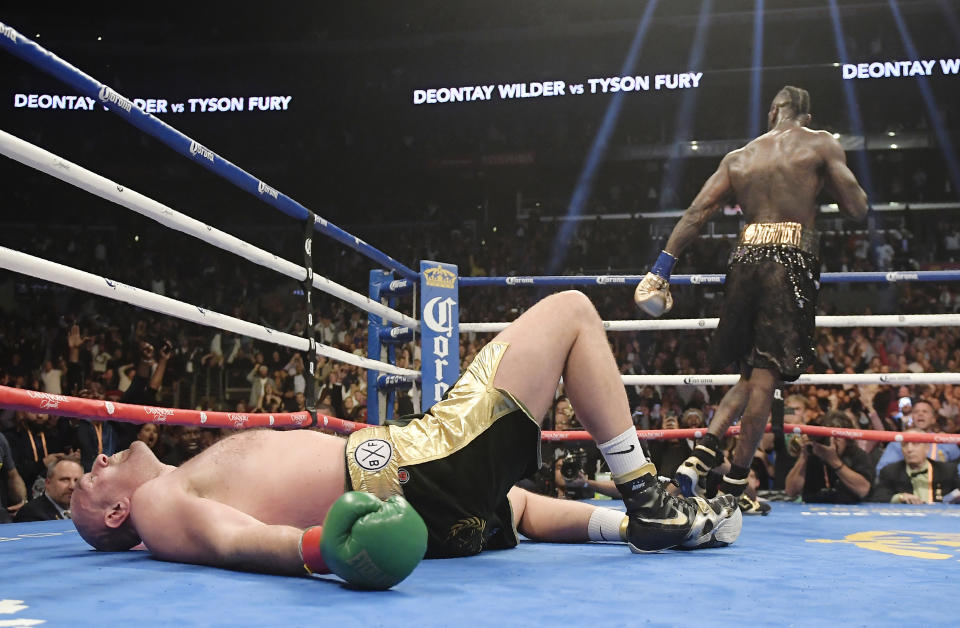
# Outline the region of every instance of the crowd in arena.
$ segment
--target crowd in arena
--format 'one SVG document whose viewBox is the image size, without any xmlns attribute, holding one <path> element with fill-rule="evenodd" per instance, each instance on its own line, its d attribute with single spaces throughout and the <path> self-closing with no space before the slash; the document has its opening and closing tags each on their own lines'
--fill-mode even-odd
<svg viewBox="0 0 960 628">
<path fill-rule="evenodd" d="M 303 354 L 229 333 L 201 327 L 6 272 L 0 279 L 0 384 L 46 392 L 143 404 L 248 413 L 304 410 L 308 372 Z M 145 442 L 165 463 L 178 465 L 225 435 L 228 430 L 86 421 L 6 409 L 0 413 L 3 517 L 19 520 L 68 516 L 70 486 L 99 453 L 119 452 L 136 439 Z M 26 251 L 220 311 L 295 334 L 304 334 L 306 315 L 293 281 L 269 283 L 260 273 L 230 264 L 226 253 L 203 251 L 186 263 L 104 230 L 85 233 L 23 234 Z M 912 446 L 837 439 L 834 447 L 791 436 L 785 439 L 766 438 L 757 453 L 751 477 L 754 490 L 774 499 L 802 498 L 811 501 L 914 501 L 910 483 L 893 492 L 883 469 L 913 456 Z M 960 385 L 787 386 L 786 421 L 865 429 L 960 433 Z M 957 327 L 818 328 L 817 357 L 812 373 L 958 372 L 960 365 L 960 332 Z M 465 276 L 504 274 L 513 268 L 541 271 L 555 233 L 520 220 L 509 234 L 491 232 L 480 245 L 470 234 L 427 234 L 407 254 L 457 262 Z M 958 224 L 946 221 L 915 236 L 903 228 L 871 243 L 866 234 L 829 235 L 822 256 L 823 270 L 907 270 L 919 268 L 934 258 L 949 259 L 959 249 Z M 623 374 L 706 374 L 708 333 L 700 331 L 610 333 L 610 341 Z M 627 387 L 636 427 L 646 429 L 706 426 L 725 387 L 691 385 Z M 544 469 L 528 482 L 536 490 L 565 497 L 615 496 L 594 447 L 544 444 Z M 366 421 L 366 376 L 360 368 L 319 357 L 314 379 L 318 413 L 362 422 Z M 318 341 L 361 355 L 366 353 L 366 315 L 333 299 L 319 299 L 313 332 Z M 461 288 L 462 321 L 511 321 L 546 292 L 525 286 L 494 297 L 490 288 Z M 949 283 L 905 283 L 881 289 L 892 291 L 898 314 L 960 312 L 960 296 Z M 572 269 L 597 264 L 596 250 L 610 256 L 630 242 L 624 230 L 585 225 L 568 245 Z M 937 483 L 929 482 L 922 501 L 944 501 L 958 482 L 956 464 L 960 451 L 955 445 L 923 446 L 922 459 L 936 464 Z M 731 241 L 704 237 L 683 257 L 681 272 L 720 272 Z M 627 287 L 586 289 L 606 321 L 637 318 Z M 715 315 L 718 298 L 695 293 L 704 286 L 677 289 L 677 317 Z M 692 441 L 650 441 L 650 455 L 667 476 L 690 452 Z M 545 429 L 576 429 L 575 411 L 559 392 L 555 412 L 544 421 Z M 463 369 L 492 334 L 463 334 L 459 349 Z M 363 261 L 347 256 L 333 259 L 333 276 L 360 277 Z M 413 342 L 397 350 L 397 366 L 420 369 L 420 348 Z M 416 390 L 397 394 L 395 416 L 414 412 L 420 403 Z M 825 287 L 820 309 L 832 311 L 833 292 L 867 296 L 855 288 Z M 868 483 L 850 489 L 835 472 L 846 464 Z M 158 232 L 145 232 L 154 243 L 165 237 Z M 518 236 L 529 246 L 510 246 Z"/>
</svg>

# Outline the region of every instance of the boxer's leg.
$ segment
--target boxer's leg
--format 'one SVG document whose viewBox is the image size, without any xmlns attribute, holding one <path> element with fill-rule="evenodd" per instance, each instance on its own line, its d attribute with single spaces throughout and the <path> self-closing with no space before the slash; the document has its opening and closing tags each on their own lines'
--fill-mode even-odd
<svg viewBox="0 0 960 628">
<path fill-rule="evenodd" d="M 588 541 L 629 542 L 630 530 L 630 517 L 623 512 L 571 500 L 563 500 L 535 494 L 514 486 L 508 494 L 512 509 L 514 526 L 522 534 L 531 540 L 550 542 L 584 542 Z M 727 546 L 739 537 L 742 523 L 736 511 L 731 517 L 718 517 L 717 526 L 706 534 L 707 540 L 685 544 L 685 549 Z"/>
<path fill-rule="evenodd" d="M 543 299 L 501 332 L 494 340 L 509 343 L 509 347 L 501 359 L 494 381 L 494 386 L 507 390 L 523 402 L 535 418 L 544 416 L 552 403 L 559 377 L 563 376 L 567 394 L 581 422 L 597 441 L 627 507 L 631 522 L 628 528 L 629 542 L 633 551 L 653 551 L 689 542 L 698 543 L 725 518 L 731 515 L 724 500 L 715 504 L 677 499 L 665 491 L 658 480 L 654 465 L 646 460 L 632 422 L 625 390 L 599 314 L 586 296 L 576 291 L 566 291 Z"/>
<path fill-rule="evenodd" d="M 766 424 L 769 418 L 775 389 L 781 385 L 781 378 L 775 370 L 762 368 L 754 368 L 749 380 L 749 398 L 742 415 L 741 430 L 737 446 L 733 453 L 731 466 L 718 485 L 718 490 L 737 497 L 742 511 L 747 514 L 755 514 L 766 515 L 770 510 L 770 506 L 749 498 L 744 492 L 751 462 L 758 445 L 763 436 Z"/>
<path fill-rule="evenodd" d="M 496 336 L 495 341 L 509 342 L 510 346 L 501 360 L 494 381 L 495 386 L 509 391 L 525 404 L 534 417 L 543 417 L 552 406 L 559 378 L 563 375 L 566 392 L 580 422 L 598 442 L 606 442 L 633 427 L 627 396 L 600 317 L 587 297 L 578 291 L 567 291 L 545 297 Z"/>
<path fill-rule="evenodd" d="M 748 374 L 744 373 L 736 384 L 723 397 L 711 422 L 707 433 L 697 444 L 692 455 L 687 458 L 677 470 L 675 477 L 682 493 L 686 496 L 703 493 L 704 486 L 702 480 L 710 470 L 722 463 L 723 457 L 720 448 L 721 442 L 729 426 L 743 414 L 751 395 L 751 384 Z"/>
</svg>

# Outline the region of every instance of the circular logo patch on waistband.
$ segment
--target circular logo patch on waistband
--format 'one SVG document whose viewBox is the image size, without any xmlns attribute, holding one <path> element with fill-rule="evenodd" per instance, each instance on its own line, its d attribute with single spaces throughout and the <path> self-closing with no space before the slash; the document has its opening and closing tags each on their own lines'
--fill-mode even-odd
<svg viewBox="0 0 960 628">
<path fill-rule="evenodd" d="M 377 471 L 385 467 L 392 457 L 393 451 L 391 443 L 382 439 L 368 439 L 359 444 L 355 450 L 354 457 L 357 464 L 363 469 L 369 471 Z"/>
</svg>

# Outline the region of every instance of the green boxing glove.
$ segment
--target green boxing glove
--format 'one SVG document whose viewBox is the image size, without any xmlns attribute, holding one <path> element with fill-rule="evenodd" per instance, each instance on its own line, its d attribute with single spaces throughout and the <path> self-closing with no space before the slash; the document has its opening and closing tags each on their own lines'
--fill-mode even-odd
<svg viewBox="0 0 960 628">
<path fill-rule="evenodd" d="M 352 585 L 368 589 L 388 589 L 406 578 L 423 558 L 427 547 L 427 529 L 421 517 L 402 496 L 392 496 L 384 502 L 370 493 L 352 491 L 344 494 L 332 505 L 325 519 L 319 545 L 324 565 Z"/>
</svg>

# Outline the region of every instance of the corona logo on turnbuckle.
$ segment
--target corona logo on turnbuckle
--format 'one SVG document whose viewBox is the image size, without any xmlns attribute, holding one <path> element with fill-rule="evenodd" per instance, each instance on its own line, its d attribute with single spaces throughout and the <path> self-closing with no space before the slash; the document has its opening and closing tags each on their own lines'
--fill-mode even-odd
<svg viewBox="0 0 960 628">
<path fill-rule="evenodd" d="M 907 557 L 935 560 L 946 560 L 960 558 L 960 533 L 925 532 L 919 531 L 867 531 L 846 535 L 843 540 L 825 539 L 806 539 L 810 543 L 850 544 L 859 548 Z"/>
<path fill-rule="evenodd" d="M 594 280 L 598 285 L 621 284 L 626 284 L 626 278 L 621 276 L 599 276 Z"/>
<path fill-rule="evenodd" d="M 531 285 L 535 283 L 533 277 L 507 277 L 505 281 L 506 285 Z"/>
<path fill-rule="evenodd" d="M 427 286 L 448 289 L 453 289 L 456 283 L 457 275 L 450 271 L 439 266 L 423 271 L 424 278 Z"/>
<path fill-rule="evenodd" d="M 457 266 L 422 260 L 420 270 L 421 281 L 420 302 L 422 317 L 421 335 L 422 361 L 422 407 L 427 408 L 438 402 L 459 376 L 457 344 L 459 338 L 458 281 Z"/>
</svg>

